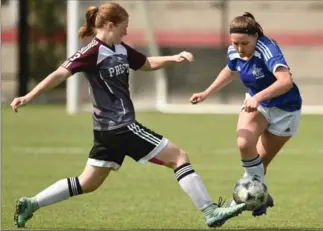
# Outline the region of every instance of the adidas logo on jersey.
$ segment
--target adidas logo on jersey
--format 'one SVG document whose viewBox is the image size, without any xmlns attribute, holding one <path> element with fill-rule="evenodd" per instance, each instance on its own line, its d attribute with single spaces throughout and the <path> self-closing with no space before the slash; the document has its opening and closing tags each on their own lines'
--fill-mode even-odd
<svg viewBox="0 0 323 231">
<path fill-rule="evenodd" d="M 264 78 L 265 76 L 263 71 L 262 68 L 258 68 L 255 64 L 253 67 L 252 74 L 255 78 L 256 79 Z"/>
</svg>

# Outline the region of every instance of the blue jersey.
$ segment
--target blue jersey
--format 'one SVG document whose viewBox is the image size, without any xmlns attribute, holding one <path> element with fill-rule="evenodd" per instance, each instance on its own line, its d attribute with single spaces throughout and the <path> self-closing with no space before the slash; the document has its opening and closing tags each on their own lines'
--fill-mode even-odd
<svg viewBox="0 0 323 231">
<path fill-rule="evenodd" d="M 230 70 L 239 73 L 241 81 L 248 89 L 248 93 L 252 96 L 268 87 L 276 81 L 274 74 L 279 65 L 289 69 L 281 50 L 278 45 L 266 36 L 261 36 L 257 41 L 254 56 L 248 60 L 243 60 L 233 46 L 229 46 L 228 51 L 228 61 L 227 63 Z M 265 107 L 276 107 L 286 111 L 295 111 L 300 109 L 302 104 L 302 99 L 298 88 L 294 82 L 293 84 L 293 88 L 284 94 L 274 98 L 261 102 L 261 105 Z"/>
</svg>

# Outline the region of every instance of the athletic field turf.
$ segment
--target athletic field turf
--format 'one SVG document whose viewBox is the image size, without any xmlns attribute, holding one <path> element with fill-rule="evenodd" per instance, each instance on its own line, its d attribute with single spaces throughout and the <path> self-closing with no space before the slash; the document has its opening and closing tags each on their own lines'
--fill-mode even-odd
<svg viewBox="0 0 323 231">
<path fill-rule="evenodd" d="M 178 185 L 172 171 L 166 168 L 150 164 L 141 165 L 128 158 L 118 173 L 112 173 L 101 188 L 94 193 L 73 198 L 58 204 L 39 210 L 27 224 L 29 229 L 117 229 L 207 229 L 202 215 L 194 206 Z M 2 229 L 14 229 L 13 216 L 16 198 L 33 195 L 58 180 L 66 177 L 77 176 L 84 168 L 92 142 L 92 122 L 90 113 L 83 113 L 76 116 L 67 116 L 63 106 L 29 106 L 24 108 L 17 114 L 12 113 L 9 108 L 2 108 Z M 323 169 L 323 116 L 303 116 L 299 135 L 289 143 L 270 166 L 266 180 L 277 207 L 269 210 L 267 216 L 253 218 L 248 211 L 224 225 L 222 229 L 323 229 Z M 192 164 L 203 180 L 214 200 L 221 196 L 230 199 L 233 184 L 242 174 L 235 138 L 235 128 L 237 115 L 177 115 L 153 113 L 139 113 L 136 118 L 146 126 L 164 135 L 189 153 Z"/>
</svg>

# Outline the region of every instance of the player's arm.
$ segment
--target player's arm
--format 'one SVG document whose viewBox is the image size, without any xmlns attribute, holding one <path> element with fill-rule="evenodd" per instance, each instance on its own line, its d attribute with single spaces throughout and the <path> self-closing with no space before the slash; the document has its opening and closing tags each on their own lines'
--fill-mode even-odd
<svg viewBox="0 0 323 231">
<path fill-rule="evenodd" d="M 43 93 L 44 92 L 52 88 L 54 88 L 71 76 L 71 72 L 68 70 L 62 67 L 58 67 L 55 71 L 50 74 L 38 84 L 25 96 L 28 101 L 30 101 L 32 100 Z"/>
<path fill-rule="evenodd" d="M 228 66 L 225 66 L 214 81 L 205 91 L 208 96 L 211 94 L 219 91 L 233 81 L 233 80 L 236 76 L 236 73 L 230 70 Z"/>
<path fill-rule="evenodd" d="M 262 54 L 264 63 L 270 72 L 275 76 L 276 80 L 273 84 L 253 96 L 253 98 L 260 102 L 279 96 L 289 91 L 293 86 L 293 80 L 289 68 L 282 52 L 277 44 L 272 42 L 266 44 L 262 43 L 262 48 L 259 50 Z"/>
<path fill-rule="evenodd" d="M 176 61 L 175 60 L 173 56 L 158 56 L 154 57 L 147 57 L 147 58 L 144 64 L 140 69 L 140 70 L 145 71 L 150 71 L 157 70 L 163 68 L 172 63 Z"/>
<path fill-rule="evenodd" d="M 261 102 L 281 95 L 289 91 L 293 86 L 293 80 L 290 72 L 288 68 L 284 66 L 278 66 L 274 74 L 277 80 L 271 85 L 265 89 L 253 96 L 258 102 Z"/>
<path fill-rule="evenodd" d="M 55 87 L 64 81 L 70 76 L 71 76 L 71 72 L 63 67 L 59 67 L 59 68 L 46 77 L 46 78 L 39 83 L 28 93 L 24 96 L 15 98 L 10 105 L 11 105 L 12 109 L 16 112 L 18 111 L 18 108 L 30 102 L 38 96 L 47 90 Z"/>
<path fill-rule="evenodd" d="M 192 104 L 196 104 L 201 102 L 205 100 L 211 94 L 219 91 L 230 83 L 231 83 L 234 78 L 235 78 L 237 73 L 232 71 L 231 70 L 228 66 L 225 66 L 214 81 L 205 91 L 198 93 L 194 93 L 190 99 L 190 101 Z"/>
<path fill-rule="evenodd" d="M 176 55 L 168 56 L 157 56 L 147 57 L 143 54 L 124 43 L 121 44 L 126 48 L 127 52 L 127 56 L 130 67 L 130 68 L 134 70 L 149 71 L 157 70 L 165 67 L 170 64 L 174 63 L 178 63 L 186 61 L 188 61 L 192 62 L 193 60 L 193 56 L 191 53 L 187 52 L 184 51 Z"/>
<path fill-rule="evenodd" d="M 46 91 L 50 89 L 55 87 L 64 81 L 69 77 L 74 74 L 78 72 L 82 72 L 89 69 L 93 68 L 95 66 L 96 62 L 97 53 L 95 47 L 96 44 L 89 44 L 93 45 L 83 53 L 77 52 L 69 58 L 59 67 L 55 71 L 50 74 L 36 86 L 28 93 L 24 96 L 15 98 L 11 104 L 12 109 L 17 113 L 18 108 L 28 103 L 41 94 Z"/>
<path fill-rule="evenodd" d="M 238 73 L 236 69 L 236 62 L 235 57 L 237 53 L 235 49 L 231 46 L 229 46 L 227 53 L 227 64 L 222 70 L 214 81 L 205 91 L 207 95 L 207 96 L 211 94 L 219 91 L 230 83 L 231 83 L 233 79 L 237 76 Z"/>
<path fill-rule="evenodd" d="M 178 63 L 186 61 L 192 62 L 193 60 L 193 56 L 191 53 L 183 51 L 183 52 L 180 53 L 176 55 L 168 56 L 157 56 L 149 57 L 147 58 L 145 63 L 144 64 L 140 69 L 140 70 L 145 71 L 151 71 L 160 69 L 165 67 L 173 63 Z"/>
</svg>

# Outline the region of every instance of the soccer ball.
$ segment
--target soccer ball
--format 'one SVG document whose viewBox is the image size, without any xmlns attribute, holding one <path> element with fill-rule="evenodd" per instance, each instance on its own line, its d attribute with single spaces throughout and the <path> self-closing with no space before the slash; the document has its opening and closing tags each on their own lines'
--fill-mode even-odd
<svg viewBox="0 0 323 231">
<path fill-rule="evenodd" d="M 268 198 L 268 193 L 267 186 L 256 176 L 248 176 L 241 178 L 235 185 L 233 191 L 233 198 L 236 203 L 245 203 L 246 205 L 246 209 L 249 210 L 253 211 L 260 207 L 261 205 L 265 204 Z"/>
</svg>

